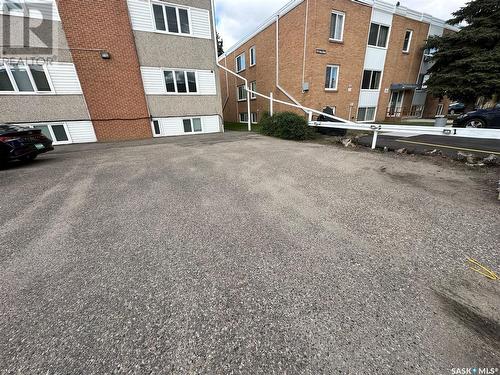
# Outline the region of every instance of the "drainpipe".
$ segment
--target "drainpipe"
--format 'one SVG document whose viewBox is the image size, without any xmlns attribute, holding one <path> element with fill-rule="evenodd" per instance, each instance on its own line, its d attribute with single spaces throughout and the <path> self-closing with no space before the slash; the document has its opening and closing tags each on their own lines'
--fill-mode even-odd
<svg viewBox="0 0 500 375">
<path fill-rule="evenodd" d="M 233 72 L 224 66 L 219 63 L 218 54 L 218 48 L 216 35 L 216 25 L 215 8 L 215 4 L 214 0 L 211 0 L 213 30 L 214 46 L 216 62 L 217 66 L 222 69 L 226 72 L 231 74 L 238 78 L 242 79 L 245 84 L 245 89 L 247 93 L 247 103 L 248 131 L 252 131 L 251 120 L 250 94 L 249 91 L 250 89 L 248 84 L 248 80 Z M 228 95 L 229 97 L 229 90 Z"/>
<path fill-rule="evenodd" d="M 302 83 L 302 92 L 304 92 L 305 75 L 306 65 L 306 61 L 307 41 L 308 24 L 309 6 L 309 0 L 306 0 L 306 14 L 304 32 L 304 44 L 303 59 L 302 80 L 301 85 Z"/>
</svg>

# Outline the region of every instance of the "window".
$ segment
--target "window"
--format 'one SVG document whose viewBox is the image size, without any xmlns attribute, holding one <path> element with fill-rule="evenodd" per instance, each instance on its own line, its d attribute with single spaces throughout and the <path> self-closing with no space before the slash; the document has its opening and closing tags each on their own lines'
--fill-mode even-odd
<svg viewBox="0 0 500 375">
<path fill-rule="evenodd" d="M 41 130 L 42 134 L 51 139 L 54 143 L 54 145 L 63 144 L 68 144 L 72 142 L 69 136 L 66 126 L 62 124 L 51 124 L 49 125 L 41 124 L 33 127 L 33 128 Z"/>
<path fill-rule="evenodd" d="M 191 31 L 189 12 L 188 9 L 166 5 L 153 3 L 153 12 L 156 30 L 170 33 L 190 35 Z"/>
<path fill-rule="evenodd" d="M 359 107 L 358 110 L 357 121 L 374 121 L 375 119 L 375 113 L 376 107 Z"/>
<path fill-rule="evenodd" d="M 374 46 L 386 48 L 387 44 L 389 31 L 389 27 L 373 23 L 372 22 L 370 29 L 368 44 L 372 46 Z"/>
<path fill-rule="evenodd" d="M 252 66 L 256 65 L 256 47 L 254 46 L 252 47 L 251 47 L 249 51 L 250 57 L 250 66 Z"/>
<path fill-rule="evenodd" d="M 236 57 L 236 71 L 239 72 L 240 72 L 246 69 L 245 53 L 242 54 Z"/>
<path fill-rule="evenodd" d="M 5 11 L 12 12 L 24 12 L 23 5 L 21 1 L 22 0 L 5 0 L 3 6 Z"/>
<path fill-rule="evenodd" d="M 194 118 L 190 119 L 183 119 L 183 125 L 185 134 L 186 133 L 198 132 L 202 132 L 202 128 L 201 119 L 199 118 Z"/>
<path fill-rule="evenodd" d="M 257 118 L 257 113 L 253 112 L 251 114 L 251 121 L 253 124 L 257 124 L 258 123 Z"/>
<path fill-rule="evenodd" d="M 335 65 L 328 65 L 326 69 L 326 74 L 325 89 L 328 90 L 337 90 L 338 88 L 338 84 L 339 66 Z"/>
<path fill-rule="evenodd" d="M 166 70 L 164 72 L 164 76 L 166 88 L 167 93 L 178 93 L 182 94 L 189 93 L 197 93 L 197 80 L 196 73 L 191 71 L 174 71 Z"/>
<path fill-rule="evenodd" d="M 254 92 L 258 91 L 257 90 L 256 85 L 256 81 L 254 81 L 250 83 L 250 88 L 253 92 L 250 93 L 250 98 L 252 99 L 256 99 L 257 97 L 255 93 Z"/>
<path fill-rule="evenodd" d="M 410 49 L 411 42 L 413 31 L 409 30 L 407 30 L 405 34 L 405 37 L 403 47 L 403 51 L 404 53 L 408 53 Z"/>
<path fill-rule="evenodd" d="M 237 95 L 238 101 L 243 101 L 247 100 L 247 90 L 246 90 L 244 85 L 237 87 Z"/>
<path fill-rule="evenodd" d="M 444 104 L 442 103 L 438 104 L 438 105 L 436 113 L 436 116 L 440 116 L 443 115 L 444 108 Z"/>
<path fill-rule="evenodd" d="M 13 64 L 11 65 L 0 65 L 0 92 L 21 93 L 47 93 L 52 91 L 45 69 L 42 65 L 31 65 Z"/>
<path fill-rule="evenodd" d="M 362 88 L 362 89 L 367 90 L 379 90 L 380 86 L 381 76 L 382 72 L 381 71 L 377 71 L 365 70 L 363 75 Z"/>
<path fill-rule="evenodd" d="M 426 89 L 427 87 L 426 83 L 430 77 L 430 74 L 420 74 L 419 77 L 417 84 L 418 84 L 419 89 Z"/>
<path fill-rule="evenodd" d="M 242 113 L 240 113 L 239 116 L 240 123 L 247 123 L 248 121 L 248 113 L 246 112 Z"/>
<path fill-rule="evenodd" d="M 343 41 L 344 23 L 345 14 L 341 12 L 333 11 L 332 12 L 331 19 L 330 40 L 335 41 L 339 41 L 339 42 Z"/>
<path fill-rule="evenodd" d="M 158 120 L 154 120 L 153 122 L 154 134 L 156 135 L 160 135 L 161 133 L 159 122 Z"/>
</svg>

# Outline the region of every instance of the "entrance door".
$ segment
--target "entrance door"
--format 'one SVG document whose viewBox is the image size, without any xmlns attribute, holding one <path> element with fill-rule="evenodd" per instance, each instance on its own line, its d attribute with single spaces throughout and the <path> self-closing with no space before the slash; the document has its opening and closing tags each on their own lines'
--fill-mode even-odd
<svg viewBox="0 0 500 375">
<path fill-rule="evenodd" d="M 402 113 L 402 105 L 404 96 L 404 92 L 402 91 L 394 91 L 396 92 L 392 92 L 391 97 L 389 111 L 389 117 L 401 117 Z"/>
<path fill-rule="evenodd" d="M 33 127 L 41 130 L 44 135 L 48 138 L 52 140 L 54 145 L 59 145 L 68 144 L 72 143 L 69 133 L 65 124 L 41 124 Z"/>
</svg>

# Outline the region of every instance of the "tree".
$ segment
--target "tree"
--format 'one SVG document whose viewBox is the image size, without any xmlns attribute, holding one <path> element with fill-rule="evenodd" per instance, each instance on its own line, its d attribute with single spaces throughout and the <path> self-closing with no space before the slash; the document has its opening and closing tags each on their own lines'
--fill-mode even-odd
<svg viewBox="0 0 500 375">
<path fill-rule="evenodd" d="M 217 42 L 218 52 L 218 56 L 222 56 L 220 55 L 224 54 L 223 44 L 223 40 L 219 33 L 217 31 Z"/>
<path fill-rule="evenodd" d="M 427 83 L 428 89 L 433 95 L 441 97 L 446 95 L 453 100 L 461 101 L 469 105 L 475 103 L 478 98 L 482 97 L 488 100 L 497 100 L 500 89 L 500 0 L 472 0 L 466 6 L 452 14 L 455 17 L 446 22 L 454 26 L 465 21 L 466 25 L 458 32 L 447 32 L 441 37 L 436 36 L 429 38 L 426 44 L 426 49 L 436 51 L 432 59 L 434 64 L 429 71 L 431 75 Z"/>
</svg>

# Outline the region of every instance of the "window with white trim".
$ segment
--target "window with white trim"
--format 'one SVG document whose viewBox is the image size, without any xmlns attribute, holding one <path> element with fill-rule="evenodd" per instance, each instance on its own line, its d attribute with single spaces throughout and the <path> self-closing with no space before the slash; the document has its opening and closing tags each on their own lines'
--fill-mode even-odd
<svg viewBox="0 0 500 375">
<path fill-rule="evenodd" d="M 257 86 L 256 81 L 252 81 L 254 82 L 250 82 L 250 88 L 252 92 L 250 94 L 250 99 L 254 100 L 255 99 L 257 98 L 256 94 L 254 92 L 258 91 L 257 90 Z"/>
<path fill-rule="evenodd" d="M 252 112 L 251 115 L 251 121 L 253 124 L 257 124 L 258 123 L 257 118 L 257 114 L 256 112 Z"/>
<path fill-rule="evenodd" d="M 236 57 L 236 71 L 237 73 L 242 71 L 246 69 L 246 62 L 245 53 L 243 53 Z"/>
<path fill-rule="evenodd" d="M 340 42 L 344 41 L 343 40 L 344 28 L 344 24 L 345 14 L 342 12 L 336 11 L 332 11 L 331 18 L 330 40 Z"/>
<path fill-rule="evenodd" d="M 240 123 L 247 123 L 248 121 L 248 113 L 246 112 L 241 112 L 243 113 L 239 113 L 239 119 Z"/>
<path fill-rule="evenodd" d="M 256 47 L 254 46 L 249 49 L 250 61 L 250 66 L 255 66 L 256 64 Z"/>
<path fill-rule="evenodd" d="M 436 116 L 440 116 L 443 115 L 444 109 L 444 105 L 443 103 L 439 103 L 437 107 Z"/>
<path fill-rule="evenodd" d="M 362 83 L 362 87 L 360 87 L 364 90 L 379 90 L 380 88 L 380 84 L 382 73 L 381 71 L 364 70 L 363 78 Z"/>
<path fill-rule="evenodd" d="M 407 30 L 405 34 L 405 37 L 403 45 L 403 51 L 404 53 L 408 53 L 409 52 L 412 38 L 413 32 L 412 30 Z"/>
<path fill-rule="evenodd" d="M 336 90 L 338 89 L 338 85 L 339 67 L 338 65 L 328 65 L 326 69 L 326 73 L 325 90 Z"/>
<path fill-rule="evenodd" d="M 184 133 L 202 132 L 202 127 L 201 118 L 187 118 L 183 120 Z"/>
<path fill-rule="evenodd" d="M 385 48 L 387 47 L 388 38 L 389 34 L 389 26 L 380 25 L 375 23 L 371 23 L 369 35 L 368 45 Z"/>
<path fill-rule="evenodd" d="M 156 31 L 169 33 L 191 35 L 191 30 L 189 9 L 165 4 L 153 3 L 152 5 Z"/>
<path fill-rule="evenodd" d="M 374 121 L 375 117 L 376 107 L 359 107 L 358 110 L 357 117 L 357 121 L 362 122 L 367 122 Z"/>
<path fill-rule="evenodd" d="M 0 93 L 29 93 L 33 94 L 38 93 L 51 93 L 53 90 L 49 81 L 47 73 L 43 65 L 34 65 L 13 64 L 9 65 L 5 64 L 0 64 Z"/>
<path fill-rule="evenodd" d="M 237 100 L 239 101 L 243 101 L 247 100 L 247 89 L 246 91 L 245 85 L 242 85 L 237 87 Z"/>
<path fill-rule="evenodd" d="M 187 94 L 192 93 L 198 93 L 197 77 L 196 72 L 192 71 L 170 70 L 164 70 L 164 77 L 166 88 L 167 93 Z"/>
<path fill-rule="evenodd" d="M 153 120 L 153 124 L 154 134 L 157 135 L 161 135 L 161 131 L 159 121 L 157 120 Z"/>
</svg>

